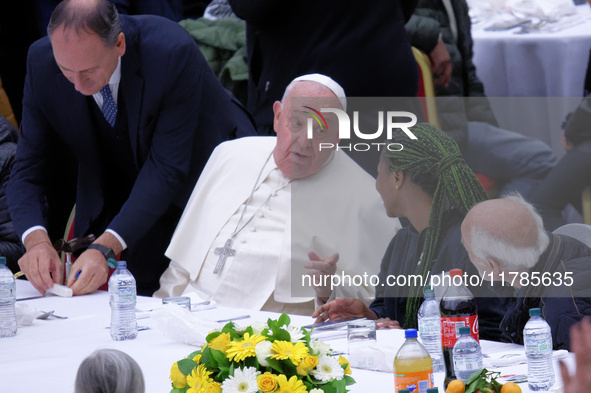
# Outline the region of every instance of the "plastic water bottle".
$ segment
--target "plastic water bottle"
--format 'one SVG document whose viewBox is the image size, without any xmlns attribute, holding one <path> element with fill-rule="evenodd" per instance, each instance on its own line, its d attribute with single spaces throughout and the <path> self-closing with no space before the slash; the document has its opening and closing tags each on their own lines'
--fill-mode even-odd
<svg viewBox="0 0 591 393">
<path fill-rule="evenodd" d="M 425 298 L 418 312 L 418 322 L 419 338 L 424 347 L 427 349 L 433 362 L 433 372 L 444 372 L 445 368 L 443 358 L 441 339 L 441 319 L 439 305 L 439 301 L 434 296 L 434 292 L 429 284 L 423 290 Z"/>
<path fill-rule="evenodd" d="M 110 298 L 111 314 L 110 334 L 113 340 L 118 341 L 132 339 L 136 338 L 138 331 L 135 311 L 136 303 L 136 280 L 126 267 L 126 261 L 119 261 L 116 269 L 111 276 L 109 280 L 108 286 Z"/>
<path fill-rule="evenodd" d="M 465 383 L 472 374 L 483 369 L 483 364 L 481 348 L 479 344 L 471 335 L 471 330 L 468 326 L 459 328 L 460 336 L 453 348 L 453 360 L 456 377 Z"/>
<path fill-rule="evenodd" d="M 16 335 L 17 329 L 16 315 L 15 311 L 16 293 L 16 283 L 13 275 L 6 265 L 6 257 L 0 257 L 0 337 L 11 337 Z"/>
<path fill-rule="evenodd" d="M 394 361 L 395 392 L 399 393 L 406 388 L 413 393 L 426 393 L 428 388 L 433 387 L 433 364 L 428 351 L 417 339 L 417 329 L 406 329 L 405 334 L 406 340 L 397 352 Z"/>
<path fill-rule="evenodd" d="M 523 332 L 525 351 L 528 363 L 528 379 L 529 389 L 533 391 L 546 391 L 550 389 L 554 383 L 555 379 L 552 358 L 552 352 L 553 346 L 550 326 L 547 323 L 541 316 L 541 308 L 533 308 L 529 310 L 530 319 L 526 324 Z"/>
</svg>

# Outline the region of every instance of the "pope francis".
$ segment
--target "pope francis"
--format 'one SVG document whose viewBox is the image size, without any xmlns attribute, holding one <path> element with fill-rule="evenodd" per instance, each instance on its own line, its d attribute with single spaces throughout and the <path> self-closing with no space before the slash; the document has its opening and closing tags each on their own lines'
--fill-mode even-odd
<svg viewBox="0 0 591 393">
<path fill-rule="evenodd" d="M 338 145 L 337 116 L 319 115 L 321 108 L 346 108 L 345 92 L 335 81 L 325 75 L 311 74 L 295 78 L 286 89 L 283 99 L 274 103 L 274 128 L 278 137 L 247 137 L 223 143 L 216 148 L 200 176 L 166 253 L 172 262 L 160 279 L 160 289 L 153 295 L 157 297 L 176 296 L 193 292 L 204 300 L 213 300 L 221 306 L 311 315 L 316 305 L 333 297 L 355 297 L 370 301 L 374 291 L 368 280 L 368 275 L 378 274 L 382 255 L 389 241 L 400 227 L 399 220 L 387 217 L 373 179 L 343 152 L 320 147 Z"/>
</svg>

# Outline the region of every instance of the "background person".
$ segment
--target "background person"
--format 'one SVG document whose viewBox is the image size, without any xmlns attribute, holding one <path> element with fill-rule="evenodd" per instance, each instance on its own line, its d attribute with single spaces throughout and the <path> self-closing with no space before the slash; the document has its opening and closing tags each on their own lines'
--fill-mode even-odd
<svg viewBox="0 0 591 393">
<path fill-rule="evenodd" d="M 75 393 L 145 393 L 145 383 L 143 373 L 137 362 L 131 357 L 122 351 L 114 349 L 98 349 L 82 361 L 78 369 L 75 382 Z"/>
</svg>

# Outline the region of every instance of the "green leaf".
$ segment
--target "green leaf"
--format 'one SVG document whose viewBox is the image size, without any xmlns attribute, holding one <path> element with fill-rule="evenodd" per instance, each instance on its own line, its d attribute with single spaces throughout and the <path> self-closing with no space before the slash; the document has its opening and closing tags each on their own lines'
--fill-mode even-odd
<svg viewBox="0 0 591 393">
<path fill-rule="evenodd" d="M 484 368 L 483 370 L 477 371 L 470 375 L 466 382 L 466 385 L 469 385 L 474 381 L 479 378 L 485 378 L 486 376 L 486 371 Z"/>
<path fill-rule="evenodd" d="M 184 388 L 174 388 L 169 392 L 172 393 L 185 393 L 187 390 L 188 386 Z"/>
<path fill-rule="evenodd" d="M 280 374 L 285 374 L 283 370 L 283 368 L 279 361 L 277 359 L 273 359 L 269 357 L 268 359 L 267 357 L 267 361 L 272 369 L 276 371 Z"/>
<path fill-rule="evenodd" d="M 208 344 L 209 343 L 214 339 L 218 337 L 222 332 L 215 331 L 210 333 L 206 336 L 206 340 Z"/>
<path fill-rule="evenodd" d="M 355 384 L 355 380 L 349 375 L 345 375 L 343 379 L 345 380 L 346 387 L 347 386 L 349 386 Z"/>
<path fill-rule="evenodd" d="M 217 366 L 215 367 L 228 366 L 230 362 L 226 355 L 222 352 L 218 350 L 212 349 L 210 347 L 210 351 L 217 364 Z"/>
<path fill-rule="evenodd" d="M 192 359 L 196 356 L 202 353 L 202 351 L 200 350 L 193 352 L 187 356 L 188 359 Z"/>
<path fill-rule="evenodd" d="M 291 319 L 290 318 L 287 314 L 284 313 L 279 317 L 278 322 L 278 326 L 287 326 L 291 323 Z"/>
<path fill-rule="evenodd" d="M 183 359 L 178 362 L 179 370 L 185 375 L 189 375 L 193 370 L 194 369 L 198 367 L 197 363 L 191 359 Z"/>
</svg>

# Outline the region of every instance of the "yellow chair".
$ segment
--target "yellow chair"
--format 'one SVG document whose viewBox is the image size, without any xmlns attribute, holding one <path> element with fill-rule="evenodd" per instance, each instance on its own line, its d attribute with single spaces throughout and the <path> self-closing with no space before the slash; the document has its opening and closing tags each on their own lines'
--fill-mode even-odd
<svg viewBox="0 0 591 393">
<path fill-rule="evenodd" d="M 419 90 L 418 95 L 424 108 L 427 119 L 429 123 L 440 128 L 436 104 L 434 84 L 431 68 L 431 63 L 427 54 L 415 47 L 412 47 L 413 54 L 418 66 L 419 72 Z"/>
<path fill-rule="evenodd" d="M 4 116 L 5 118 L 13 124 L 16 129 L 18 129 L 18 124 L 8 97 L 3 87 L 2 86 L 2 82 L 0 77 L 0 115 Z"/>
</svg>

